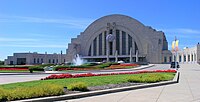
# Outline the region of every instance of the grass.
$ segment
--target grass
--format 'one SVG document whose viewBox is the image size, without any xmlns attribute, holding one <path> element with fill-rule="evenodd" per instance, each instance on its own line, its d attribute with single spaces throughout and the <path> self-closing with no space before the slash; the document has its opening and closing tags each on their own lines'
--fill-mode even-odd
<svg viewBox="0 0 200 102">
<path fill-rule="evenodd" d="M 149 75 L 155 75 L 153 76 L 159 75 L 163 76 L 163 81 L 166 80 L 170 80 L 174 77 L 175 73 L 144 73 L 142 74 L 135 74 L 129 75 L 131 74 L 119 75 L 103 76 L 86 77 L 77 78 L 61 79 L 44 80 L 35 81 L 27 82 L 14 83 L 10 84 L 0 85 L 0 88 L 11 89 L 18 87 L 23 87 L 21 88 L 27 87 L 31 87 L 36 86 L 42 84 L 55 84 L 63 86 L 66 86 L 71 83 L 79 82 L 83 82 L 87 84 L 89 86 L 96 86 L 110 84 L 115 84 L 124 83 L 128 82 L 128 78 L 132 77 L 136 77 L 145 76 L 142 78 L 149 77 Z"/>
<path fill-rule="evenodd" d="M 90 86 L 99 86 L 109 84 L 117 84 L 130 82 L 137 82 L 148 83 L 149 80 L 141 81 L 133 81 L 136 79 L 142 80 L 146 78 L 153 79 L 150 81 L 153 82 L 158 82 L 157 79 L 158 77 L 159 81 L 173 80 L 175 73 L 144 73 L 142 74 L 132 74 L 119 75 L 103 76 L 85 77 L 77 78 L 61 79 L 43 80 L 27 82 L 14 83 L 10 84 L 0 85 L 0 92 L 1 90 L 0 96 L 0 101 L 6 98 L 7 100 L 11 100 L 21 99 L 35 97 L 42 97 L 44 96 L 59 95 L 64 93 L 60 90 L 62 90 L 64 89 L 62 88 L 67 86 L 69 88 L 73 86 L 74 83 L 75 85 L 76 86 L 80 86 L 84 88 L 85 88 L 85 85 Z M 4 95 L 9 92 L 11 93 L 6 95 Z M 77 85 L 77 82 L 82 82 L 80 83 Z M 52 86 L 54 88 L 51 88 L 51 84 Z M 1 94 L 2 92 L 5 94 Z M 10 98 L 8 99 L 8 95 Z M 151 81 L 153 80 L 155 80 L 155 81 Z"/>
</svg>

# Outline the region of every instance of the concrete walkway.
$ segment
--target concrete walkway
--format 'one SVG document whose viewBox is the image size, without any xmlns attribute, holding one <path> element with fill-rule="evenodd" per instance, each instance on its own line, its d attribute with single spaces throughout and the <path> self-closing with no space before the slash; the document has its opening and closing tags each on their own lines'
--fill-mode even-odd
<svg viewBox="0 0 200 102">
<path fill-rule="evenodd" d="M 200 65 L 194 64 L 182 64 L 180 69 L 178 70 L 181 72 L 180 77 L 180 82 L 176 84 L 169 85 L 151 88 L 142 89 L 136 90 L 127 91 L 123 92 L 115 93 L 110 94 L 102 95 L 91 97 L 84 98 L 71 100 L 67 100 L 67 102 L 200 102 Z"/>
</svg>

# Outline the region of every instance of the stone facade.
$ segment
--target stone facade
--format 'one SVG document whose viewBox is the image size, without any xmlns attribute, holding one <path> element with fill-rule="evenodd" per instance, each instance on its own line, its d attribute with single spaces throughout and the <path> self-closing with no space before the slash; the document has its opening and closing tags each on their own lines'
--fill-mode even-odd
<svg viewBox="0 0 200 102">
<path fill-rule="evenodd" d="M 64 63 L 66 59 L 65 58 L 66 54 L 50 54 L 44 53 L 46 54 L 32 53 L 14 53 L 13 56 L 7 56 L 9 57 L 5 60 L 5 64 L 8 65 L 31 65 L 44 64 L 42 63 L 47 64 L 60 64 Z"/>
<path fill-rule="evenodd" d="M 110 59 L 110 61 L 114 61 L 115 56 L 116 56 L 115 52 L 118 51 L 117 55 L 119 60 L 123 60 L 128 62 L 130 54 L 130 50 L 132 50 L 132 55 L 133 61 L 136 61 L 136 52 L 138 51 L 139 62 L 160 63 L 164 62 L 162 60 L 164 52 L 168 52 L 170 53 L 168 50 L 168 43 L 164 34 L 164 32 L 160 31 L 156 31 L 156 30 L 148 26 L 143 25 L 143 24 L 136 20 L 128 16 L 116 14 L 112 15 L 110 15 L 102 17 L 103 18 L 98 19 L 88 26 L 87 29 L 75 38 L 74 37 L 68 45 L 67 61 L 70 63 L 77 53 L 78 54 L 84 59 L 88 60 L 89 61 L 105 61 L 108 55 Z M 114 41 L 110 42 L 107 41 L 106 38 L 108 34 L 110 34 L 114 35 L 115 39 Z"/>
<path fill-rule="evenodd" d="M 84 32 L 77 36 L 77 38 L 72 38 L 70 43 L 68 45 L 68 49 L 66 49 L 66 54 L 49 54 L 27 53 L 16 53 L 12 56 L 10 56 L 5 60 L 6 64 L 39 64 L 46 63 L 59 64 L 73 61 L 77 54 L 82 58 L 90 62 L 114 61 L 118 61 L 133 62 L 159 63 L 169 63 L 175 60 L 173 56 L 172 52 L 168 50 L 168 43 L 165 36 L 164 32 L 160 31 L 157 31 L 151 27 L 143 25 L 142 23 L 128 16 L 116 14 L 112 15 L 105 16 L 95 21 L 86 28 Z M 193 48 L 189 48 L 182 50 L 178 52 L 177 61 L 184 63 L 200 63 L 200 44 Z"/>
<path fill-rule="evenodd" d="M 195 45 L 197 46 L 191 48 L 187 48 L 187 47 L 182 50 L 181 50 L 177 52 L 177 56 L 175 56 L 177 57 L 173 56 L 173 60 L 177 59 L 178 62 L 183 63 L 200 63 L 200 44 Z M 175 55 L 174 52 L 173 55 Z"/>
</svg>

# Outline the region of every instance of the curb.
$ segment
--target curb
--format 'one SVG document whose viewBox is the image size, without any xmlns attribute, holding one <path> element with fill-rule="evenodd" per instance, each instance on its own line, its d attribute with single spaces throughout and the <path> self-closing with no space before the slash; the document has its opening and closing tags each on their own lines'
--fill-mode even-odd
<svg viewBox="0 0 200 102">
<path fill-rule="evenodd" d="M 58 101 L 65 100 L 74 99 L 86 97 L 99 95 L 111 93 L 124 91 L 133 90 L 147 88 L 153 87 L 166 85 L 178 83 L 179 82 L 180 72 L 177 71 L 177 72 L 173 80 L 171 81 L 167 81 L 155 83 L 148 84 L 142 85 L 131 86 L 125 87 L 117 88 L 102 90 L 87 92 L 78 93 L 74 94 L 65 95 L 57 96 L 47 97 L 41 98 L 29 99 L 25 100 L 11 101 L 12 102 L 49 102 Z"/>
<path fill-rule="evenodd" d="M 137 70 L 144 69 L 155 66 L 154 64 L 151 64 L 147 66 L 142 66 L 137 68 L 133 68 L 131 69 Z"/>
</svg>

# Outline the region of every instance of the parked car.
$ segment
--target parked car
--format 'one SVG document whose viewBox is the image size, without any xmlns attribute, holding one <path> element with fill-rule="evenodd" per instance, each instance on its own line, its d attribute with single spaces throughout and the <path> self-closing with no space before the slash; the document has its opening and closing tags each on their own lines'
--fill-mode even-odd
<svg viewBox="0 0 200 102">
<path fill-rule="evenodd" d="M 177 62 L 171 62 L 171 68 L 180 68 L 179 63 Z"/>
</svg>

